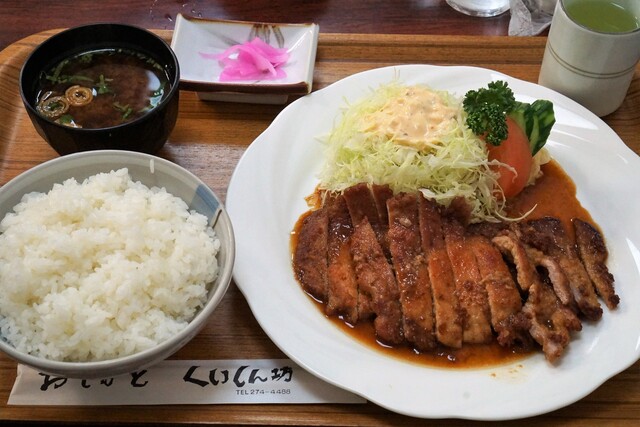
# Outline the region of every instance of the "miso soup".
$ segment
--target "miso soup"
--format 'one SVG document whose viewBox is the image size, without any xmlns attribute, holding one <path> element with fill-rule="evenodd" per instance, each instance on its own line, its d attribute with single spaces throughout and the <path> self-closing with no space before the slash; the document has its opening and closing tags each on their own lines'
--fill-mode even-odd
<svg viewBox="0 0 640 427">
<path fill-rule="evenodd" d="M 39 114 L 63 125 L 86 128 L 100 128 L 116 126 L 139 118 L 157 106 L 169 91 L 170 81 L 163 67 L 150 57 L 139 52 L 123 49 L 104 49 L 85 52 L 65 59 L 47 70 L 41 73 L 36 94 L 36 108 Z"/>
</svg>

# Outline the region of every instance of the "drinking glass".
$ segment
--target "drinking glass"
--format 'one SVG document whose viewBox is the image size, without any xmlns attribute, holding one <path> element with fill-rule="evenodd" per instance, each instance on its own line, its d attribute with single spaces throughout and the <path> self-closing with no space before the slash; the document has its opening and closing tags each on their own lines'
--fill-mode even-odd
<svg viewBox="0 0 640 427">
<path fill-rule="evenodd" d="M 499 15 L 510 9 L 510 0 L 445 0 L 451 7 L 460 12 L 471 16 L 482 17 L 490 17 Z"/>
</svg>

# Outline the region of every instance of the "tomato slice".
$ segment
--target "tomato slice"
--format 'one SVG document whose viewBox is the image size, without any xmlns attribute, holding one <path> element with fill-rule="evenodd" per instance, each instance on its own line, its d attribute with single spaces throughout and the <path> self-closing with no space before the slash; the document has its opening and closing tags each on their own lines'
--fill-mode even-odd
<svg viewBox="0 0 640 427">
<path fill-rule="evenodd" d="M 507 117 L 508 137 L 498 146 L 487 144 L 489 156 L 489 160 L 496 160 L 510 166 L 514 170 L 502 165 L 498 165 L 492 166 L 492 169 L 499 173 L 498 184 L 501 188 L 506 199 L 514 196 L 521 192 L 526 185 L 531 171 L 533 157 L 530 150 L 528 138 L 522 129 L 511 118 Z"/>
</svg>

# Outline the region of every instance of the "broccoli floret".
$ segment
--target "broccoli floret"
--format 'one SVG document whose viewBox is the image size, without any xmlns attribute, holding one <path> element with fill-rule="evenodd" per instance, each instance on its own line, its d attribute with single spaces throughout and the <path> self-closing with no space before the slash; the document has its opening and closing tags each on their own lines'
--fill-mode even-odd
<svg viewBox="0 0 640 427">
<path fill-rule="evenodd" d="M 506 122 L 506 114 L 512 110 L 516 102 L 512 91 L 506 82 L 500 81 L 497 81 L 488 83 L 488 88 L 484 88 L 468 91 L 463 101 L 463 107 L 467 114 L 467 126 L 477 135 L 484 135 L 486 142 L 495 145 L 499 145 L 507 137 L 508 133 Z"/>
<path fill-rule="evenodd" d="M 483 88 L 467 92 L 463 101 L 463 107 L 467 114 L 467 126 L 477 135 L 482 135 L 487 143 L 498 145 L 508 136 L 506 121 L 507 116 L 513 119 L 523 130 L 528 138 L 532 155 L 536 154 L 545 144 L 549 136 L 555 120 L 553 105 L 549 100 L 538 100 L 530 104 L 516 101 L 512 91 L 506 82 L 500 81 L 488 83 L 488 88 Z"/>
</svg>

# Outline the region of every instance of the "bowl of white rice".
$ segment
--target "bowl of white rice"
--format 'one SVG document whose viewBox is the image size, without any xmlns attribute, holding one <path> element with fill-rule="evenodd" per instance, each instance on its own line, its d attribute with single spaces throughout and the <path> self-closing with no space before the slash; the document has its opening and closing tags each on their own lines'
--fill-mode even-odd
<svg viewBox="0 0 640 427">
<path fill-rule="evenodd" d="M 232 225 L 221 201 L 199 178 L 177 164 L 149 154 L 115 150 L 102 150 L 67 155 L 41 164 L 19 175 L 0 188 L 0 349 L 17 361 L 43 372 L 71 378 L 106 378 L 139 370 L 165 359 L 189 342 L 205 325 L 229 286 L 235 255 L 235 245 Z"/>
</svg>

